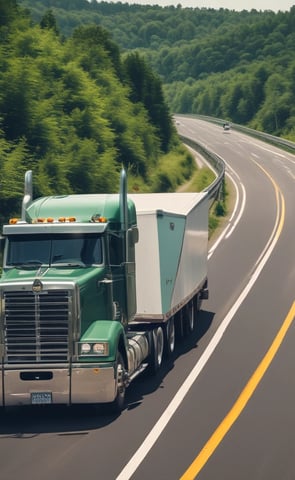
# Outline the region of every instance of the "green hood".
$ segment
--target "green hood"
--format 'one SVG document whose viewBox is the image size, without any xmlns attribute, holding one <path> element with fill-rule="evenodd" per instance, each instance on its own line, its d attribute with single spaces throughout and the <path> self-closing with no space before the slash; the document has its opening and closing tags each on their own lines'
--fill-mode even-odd
<svg viewBox="0 0 295 480">
<path fill-rule="evenodd" d="M 86 282 L 94 276 L 98 277 L 104 274 L 104 268 L 92 267 L 68 267 L 60 266 L 58 267 L 24 268 L 12 268 L 3 270 L 1 279 L 0 280 L 0 285 L 4 282 L 26 282 L 32 280 L 32 282 L 36 278 L 46 281 L 55 281 L 59 282 L 64 280 L 76 282 L 80 285 Z"/>
</svg>

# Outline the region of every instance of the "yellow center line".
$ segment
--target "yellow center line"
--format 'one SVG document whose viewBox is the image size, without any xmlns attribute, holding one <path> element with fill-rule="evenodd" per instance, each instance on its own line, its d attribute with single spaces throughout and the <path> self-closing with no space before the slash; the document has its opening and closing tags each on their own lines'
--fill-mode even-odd
<svg viewBox="0 0 295 480">
<path fill-rule="evenodd" d="M 246 385 L 235 403 L 222 422 L 217 428 L 189 468 L 187 470 L 183 475 L 180 480 L 193 480 L 204 466 L 216 449 L 239 416 L 247 404 L 261 380 L 266 371 L 270 365 L 295 317 L 295 300 L 292 306 L 280 329 L 266 354 L 250 379 Z"/>
<path fill-rule="evenodd" d="M 179 480 L 194 480 L 198 474 L 207 462 L 219 445 L 234 423 L 240 415 L 250 399 L 271 363 L 279 348 L 285 336 L 295 317 L 295 300 L 280 329 L 266 354 L 249 380 L 231 409 L 223 420 L 219 425 L 190 466 Z M 254 161 L 257 165 L 268 176 L 274 187 L 278 206 L 281 198 L 281 206 L 282 210 L 279 223 L 278 223 L 275 236 L 276 240 L 280 235 L 283 227 L 285 215 L 285 207 L 284 200 L 277 185 L 269 173 L 260 165 Z"/>
</svg>

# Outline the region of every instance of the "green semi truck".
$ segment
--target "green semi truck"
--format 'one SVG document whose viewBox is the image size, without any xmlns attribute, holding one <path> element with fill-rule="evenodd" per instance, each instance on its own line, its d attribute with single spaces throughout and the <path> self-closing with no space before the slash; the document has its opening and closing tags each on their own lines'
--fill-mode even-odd
<svg viewBox="0 0 295 480">
<path fill-rule="evenodd" d="M 176 333 L 193 332 L 202 299 L 208 298 L 207 277 L 208 216 L 209 201 L 206 193 L 127 194 L 127 177 L 122 170 L 119 194 L 60 195 L 33 199 L 32 171 L 26 171 L 21 217 L 12 219 L 3 228 L 3 267 L 0 282 L 0 335 L 1 353 L 0 406 L 52 404 L 93 404 L 108 403 L 119 412 L 124 408 L 126 389 L 135 377 L 148 367 L 151 372 L 157 372 L 163 361 L 163 354 L 171 355 L 175 347 Z"/>
</svg>

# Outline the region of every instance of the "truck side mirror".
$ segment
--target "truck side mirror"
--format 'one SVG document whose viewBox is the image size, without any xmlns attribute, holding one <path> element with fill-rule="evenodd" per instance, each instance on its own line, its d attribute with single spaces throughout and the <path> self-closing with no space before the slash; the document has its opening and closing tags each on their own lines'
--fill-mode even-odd
<svg viewBox="0 0 295 480">
<path fill-rule="evenodd" d="M 0 235 L 0 250 L 1 254 L 3 253 L 5 242 L 5 237 L 4 237 Z"/>
<path fill-rule="evenodd" d="M 4 237 L 0 235 L 0 277 L 1 275 L 1 269 L 3 262 L 3 256 L 5 240 L 5 237 Z"/>
</svg>

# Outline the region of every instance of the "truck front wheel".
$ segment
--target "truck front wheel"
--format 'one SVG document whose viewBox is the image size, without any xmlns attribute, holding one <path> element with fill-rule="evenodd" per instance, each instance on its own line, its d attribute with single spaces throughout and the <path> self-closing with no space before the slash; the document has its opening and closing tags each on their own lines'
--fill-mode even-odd
<svg viewBox="0 0 295 480">
<path fill-rule="evenodd" d="M 123 358 L 119 351 L 117 355 L 116 370 L 116 396 L 114 400 L 111 405 L 111 408 L 114 413 L 120 413 L 124 408 L 125 403 L 126 383 L 126 374 L 127 374 L 124 363 Z"/>
</svg>

